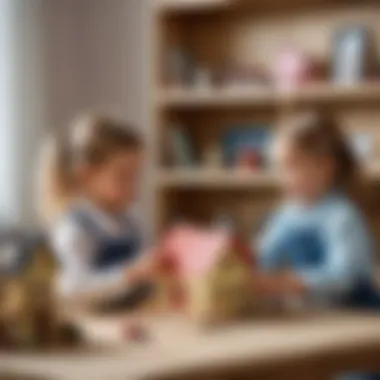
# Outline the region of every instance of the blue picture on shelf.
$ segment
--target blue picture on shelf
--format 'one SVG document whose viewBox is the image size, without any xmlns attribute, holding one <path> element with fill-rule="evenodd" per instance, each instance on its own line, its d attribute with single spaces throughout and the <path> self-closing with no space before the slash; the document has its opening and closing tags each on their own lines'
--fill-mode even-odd
<svg viewBox="0 0 380 380">
<path fill-rule="evenodd" d="M 245 125 L 233 125 L 229 127 L 222 137 L 222 148 L 224 164 L 228 167 L 232 167 L 239 166 L 242 161 L 243 160 L 248 157 L 252 160 L 253 155 L 255 158 L 256 164 L 254 163 L 250 166 L 265 166 L 267 162 L 267 154 L 271 138 L 268 126 L 260 124 L 259 125 L 253 124 L 249 124 Z"/>
</svg>

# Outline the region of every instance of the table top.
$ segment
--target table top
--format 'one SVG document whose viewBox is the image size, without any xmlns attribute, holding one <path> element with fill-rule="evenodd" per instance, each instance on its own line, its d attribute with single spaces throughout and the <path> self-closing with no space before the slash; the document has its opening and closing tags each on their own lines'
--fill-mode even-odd
<svg viewBox="0 0 380 380">
<path fill-rule="evenodd" d="M 161 317 L 145 321 L 151 338 L 144 342 L 127 342 L 122 339 L 120 318 L 104 318 L 86 317 L 81 320 L 87 336 L 92 342 L 91 349 L 78 351 L 42 354 L 0 354 L 0 368 L 4 373 L 36 376 L 44 379 L 73 380 L 90 378 L 115 380 L 128 379 L 158 379 L 170 377 L 180 379 L 183 374 L 216 368 L 243 365 L 248 361 L 258 368 L 276 363 L 279 360 L 302 360 L 306 355 L 310 356 L 322 354 L 328 351 L 349 349 L 354 347 L 358 350 L 374 345 L 380 346 L 380 316 L 363 314 L 330 313 L 326 314 L 302 315 L 280 319 L 254 319 L 244 323 L 207 330 L 203 330 L 177 317 Z"/>
</svg>

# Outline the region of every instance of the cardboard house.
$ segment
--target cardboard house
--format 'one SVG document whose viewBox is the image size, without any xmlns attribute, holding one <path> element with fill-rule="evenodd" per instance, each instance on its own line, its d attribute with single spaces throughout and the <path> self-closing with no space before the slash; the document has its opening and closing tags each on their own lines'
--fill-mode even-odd
<svg viewBox="0 0 380 380">
<path fill-rule="evenodd" d="M 56 267 L 55 261 L 48 247 L 42 238 L 18 234 L 0 237 L 0 347 L 27 348 L 59 344 L 66 339 L 64 326 L 58 315 L 54 286 Z"/>
<path fill-rule="evenodd" d="M 230 233 L 224 229 L 204 229 L 183 225 L 174 228 L 165 236 L 159 249 L 159 253 L 161 293 L 161 301 L 165 308 L 177 308 L 189 315 L 193 319 L 202 323 L 217 323 L 245 316 L 250 312 L 253 303 L 251 290 L 252 260 L 250 250 Z"/>
</svg>

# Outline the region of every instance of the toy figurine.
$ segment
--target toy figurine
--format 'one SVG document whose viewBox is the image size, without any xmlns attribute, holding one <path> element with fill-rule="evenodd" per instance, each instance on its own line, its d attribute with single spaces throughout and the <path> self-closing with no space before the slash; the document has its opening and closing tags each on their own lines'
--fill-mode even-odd
<svg viewBox="0 0 380 380">
<path fill-rule="evenodd" d="M 59 319 L 54 289 L 55 262 L 43 240 L 19 235 L 3 236 L 0 243 L 0 347 L 23 348 L 36 348 L 59 345 L 63 342 L 74 341 L 74 328 Z M 67 336 L 70 331 L 70 337 Z"/>
<path fill-rule="evenodd" d="M 227 229 L 203 229 L 184 225 L 173 227 L 164 238 L 160 246 L 158 256 L 161 291 L 161 301 L 164 307 L 179 309 L 196 321 L 209 324 L 222 322 L 241 317 L 249 313 L 252 306 L 251 281 L 251 256 L 249 251 L 244 245 L 237 241 Z"/>
<path fill-rule="evenodd" d="M 169 50 L 166 65 L 166 78 L 169 85 L 178 86 L 186 86 L 194 84 L 194 79 L 196 75 L 196 60 L 191 52 L 183 48 L 179 47 L 174 47 Z"/>
<path fill-rule="evenodd" d="M 316 80 L 320 78 L 322 74 L 321 64 L 315 59 L 301 50 L 294 48 L 290 48 L 281 52 L 276 60 L 274 71 L 274 77 L 276 86 L 284 90 L 291 90 Z"/>
</svg>

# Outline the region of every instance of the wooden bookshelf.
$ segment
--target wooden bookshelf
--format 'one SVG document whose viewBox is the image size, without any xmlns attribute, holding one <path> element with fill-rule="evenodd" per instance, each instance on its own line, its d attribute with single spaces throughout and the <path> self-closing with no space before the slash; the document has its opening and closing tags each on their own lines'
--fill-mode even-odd
<svg viewBox="0 0 380 380">
<path fill-rule="evenodd" d="M 150 135 L 152 164 L 152 190 L 154 205 L 154 231 L 158 231 L 174 217 L 179 215 L 208 222 L 218 212 L 231 213 L 246 233 L 276 202 L 279 178 L 275 173 L 264 170 L 251 172 L 224 169 L 200 164 L 193 168 L 166 167 L 162 158 L 166 148 L 163 137 L 169 124 L 182 123 L 189 126 L 189 132 L 200 152 L 211 142 L 218 138 L 226 123 L 232 125 L 233 121 L 259 123 L 276 129 L 277 122 L 295 108 L 310 107 L 326 108 L 338 117 L 347 132 L 364 129 L 376 136 L 376 151 L 380 151 L 380 81 L 370 81 L 350 86 L 337 86 L 326 80 L 318 82 L 290 91 L 279 90 L 273 87 L 255 86 L 242 86 L 194 87 L 182 88 L 167 86 L 162 70 L 170 46 L 183 46 L 194 52 L 204 67 L 212 67 L 226 60 L 247 64 L 256 63 L 270 68 L 281 45 L 287 40 L 314 56 L 327 61 L 331 54 L 331 33 L 341 25 L 362 24 L 369 27 L 374 33 L 376 49 L 380 54 L 380 3 L 375 1 L 335 0 L 152 0 L 153 32 L 151 36 L 152 53 L 152 127 Z M 376 187 L 380 182 L 380 171 L 373 161 L 367 170 L 368 177 Z"/>
<path fill-rule="evenodd" d="M 280 182 L 280 175 L 273 171 L 252 171 L 241 169 L 174 169 L 170 170 L 161 170 L 157 177 L 157 185 L 162 189 L 200 189 L 204 188 L 215 189 L 255 189 L 273 187 L 279 186 Z M 370 167 L 366 169 L 366 175 L 369 181 L 376 182 L 380 180 L 380 167 Z"/>
<path fill-rule="evenodd" d="M 158 182 L 161 188 L 181 188 L 188 189 L 192 188 L 199 189 L 203 188 L 226 189 L 256 188 L 261 187 L 275 186 L 278 185 L 278 176 L 274 173 L 262 171 L 253 172 L 237 169 L 230 170 L 216 169 L 190 169 L 176 170 L 162 171 L 158 177 Z"/>
<path fill-rule="evenodd" d="M 307 103 L 311 104 L 327 102 L 341 103 L 346 101 L 360 103 L 367 101 L 380 101 L 380 83 L 369 82 L 356 86 L 337 86 L 327 83 L 318 83 L 295 90 L 286 91 L 263 87 L 254 87 L 202 89 L 171 89 L 160 91 L 157 101 L 159 107 L 166 108 L 197 108 L 247 106 L 258 107 L 267 105 L 278 106 L 285 106 L 290 103 L 295 104 Z"/>
<path fill-rule="evenodd" d="M 157 11 L 162 13 L 169 12 L 179 12 L 198 11 L 202 11 L 212 9 L 220 9 L 228 6 L 231 4 L 231 0 L 170 0 L 160 0 L 156 1 L 153 1 L 154 7 L 155 5 Z"/>
<path fill-rule="evenodd" d="M 249 9 L 257 11 L 268 10 L 287 9 L 302 6 L 326 6 L 338 4 L 345 4 L 358 2 L 365 3 L 372 3 L 378 0 L 296 0 L 152 0 L 155 7 L 158 12 L 163 13 L 173 14 L 209 11 L 211 10 L 218 11 L 232 11 L 237 8 Z"/>
</svg>

